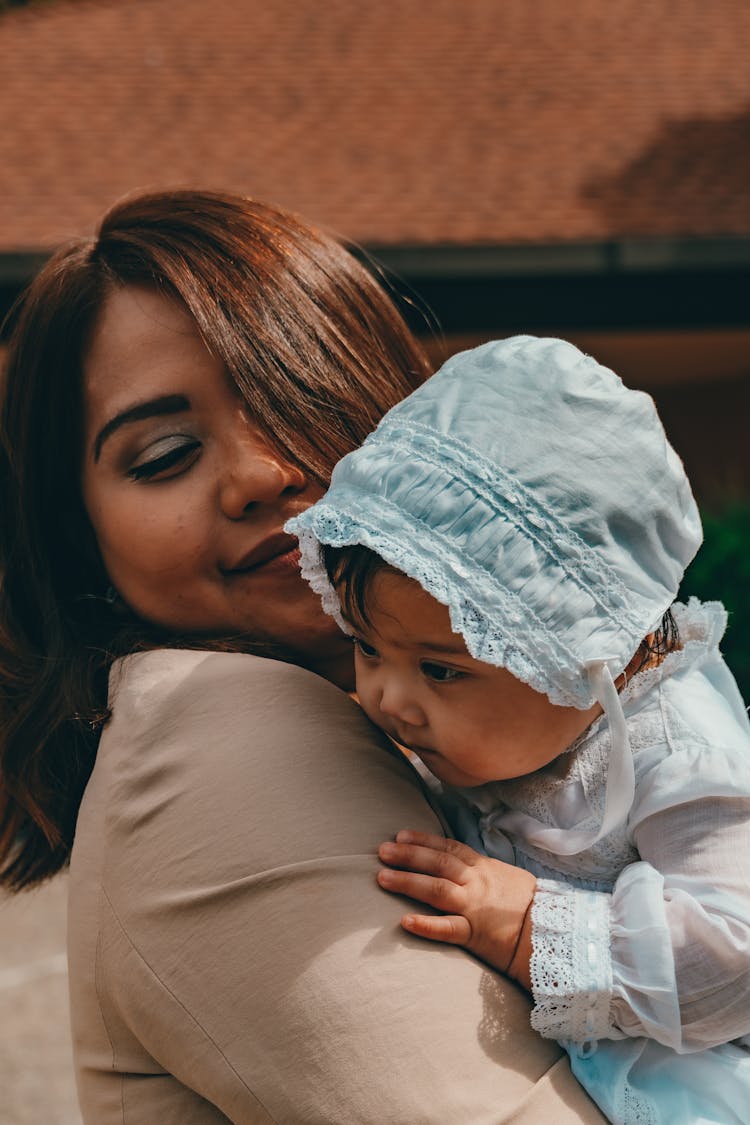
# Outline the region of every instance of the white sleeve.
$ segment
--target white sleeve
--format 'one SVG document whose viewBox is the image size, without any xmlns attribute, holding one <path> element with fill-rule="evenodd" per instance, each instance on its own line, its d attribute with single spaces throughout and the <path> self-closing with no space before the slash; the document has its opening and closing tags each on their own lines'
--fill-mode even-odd
<svg viewBox="0 0 750 1125">
<path fill-rule="evenodd" d="M 749 765 L 702 747 L 700 764 L 690 754 L 672 756 L 653 772 L 635 804 L 631 821 L 632 837 L 642 859 L 623 869 L 611 894 L 583 891 L 558 882 L 540 881 L 532 910 L 532 981 L 535 1004 L 531 1024 L 545 1036 L 576 1041 L 644 1035 L 681 1052 L 699 1051 L 750 1033 L 750 803 Z M 706 787 L 703 797 L 694 795 L 698 783 Z"/>
</svg>

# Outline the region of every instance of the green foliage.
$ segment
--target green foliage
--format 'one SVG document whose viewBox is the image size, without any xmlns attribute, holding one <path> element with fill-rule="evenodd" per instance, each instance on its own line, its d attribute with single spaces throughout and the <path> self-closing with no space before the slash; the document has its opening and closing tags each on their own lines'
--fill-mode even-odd
<svg viewBox="0 0 750 1125">
<path fill-rule="evenodd" d="M 721 647 L 724 655 L 737 680 L 745 701 L 750 705 L 750 505 L 735 504 L 720 511 L 701 513 L 704 527 L 704 544 L 686 573 L 680 591 L 680 600 L 686 600 L 689 595 L 694 595 L 704 601 L 721 600 L 729 613 L 729 625 Z"/>
</svg>

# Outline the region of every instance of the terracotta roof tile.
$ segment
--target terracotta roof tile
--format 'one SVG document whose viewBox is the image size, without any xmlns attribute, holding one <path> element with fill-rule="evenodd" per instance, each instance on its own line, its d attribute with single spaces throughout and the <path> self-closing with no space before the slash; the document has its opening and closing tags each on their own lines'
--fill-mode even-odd
<svg viewBox="0 0 750 1125">
<path fill-rule="evenodd" d="M 0 94 L 4 124 L 0 137 L 0 250 L 42 248 L 87 229 L 114 198 L 137 188 L 182 184 L 227 187 L 281 202 L 356 239 L 373 243 L 515 243 L 600 240 L 630 236 L 750 235 L 750 7 L 745 0 L 564 0 L 433 0 L 429 7 L 405 0 L 354 5 L 348 0 L 179 0 L 48 0 L 0 14 Z"/>
</svg>

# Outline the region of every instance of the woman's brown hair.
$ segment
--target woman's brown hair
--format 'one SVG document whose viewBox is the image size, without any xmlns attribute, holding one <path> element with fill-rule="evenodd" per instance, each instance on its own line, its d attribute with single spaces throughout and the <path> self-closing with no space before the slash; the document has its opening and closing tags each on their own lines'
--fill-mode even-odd
<svg viewBox="0 0 750 1125">
<path fill-rule="evenodd" d="M 173 638 L 117 612 L 106 599 L 107 579 L 80 494 L 82 370 L 88 339 L 107 294 L 117 285 L 148 284 L 182 302 L 193 317 L 210 352 L 220 358 L 268 440 L 311 477 L 325 483 L 336 460 L 363 440 L 383 414 L 428 375 L 428 361 L 387 294 L 367 269 L 336 240 L 279 209 L 231 195 L 182 190 L 144 195 L 120 202 L 105 217 L 95 238 L 62 249 L 50 260 L 12 310 L 0 425 L 0 575 L 0 883 L 14 890 L 39 882 L 64 866 L 70 852 L 79 804 L 94 761 L 101 723 L 106 719 L 107 674 L 115 656 L 156 644 L 189 643 L 191 638 Z"/>
</svg>

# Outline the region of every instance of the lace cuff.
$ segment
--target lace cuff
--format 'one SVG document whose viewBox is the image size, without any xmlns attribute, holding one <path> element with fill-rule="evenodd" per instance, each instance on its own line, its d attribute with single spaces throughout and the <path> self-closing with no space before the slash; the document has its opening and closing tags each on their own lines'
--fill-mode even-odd
<svg viewBox="0 0 750 1125">
<path fill-rule="evenodd" d="M 562 883 L 551 880 L 539 880 L 532 906 L 532 940 L 531 977 L 534 1006 L 531 1016 L 532 1027 L 545 1037 L 582 1043 L 608 1036 L 610 1032 L 610 1007 L 613 985 L 610 951 L 610 894 L 574 889 Z"/>
</svg>

